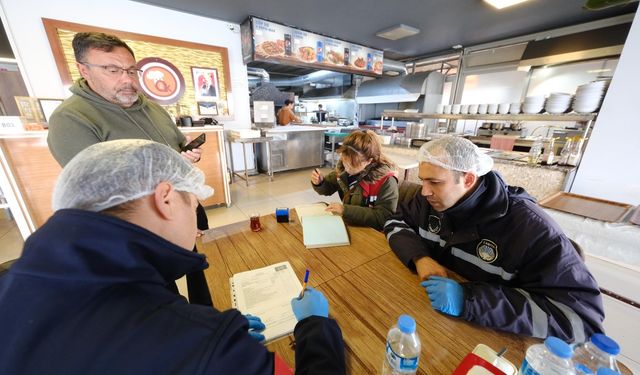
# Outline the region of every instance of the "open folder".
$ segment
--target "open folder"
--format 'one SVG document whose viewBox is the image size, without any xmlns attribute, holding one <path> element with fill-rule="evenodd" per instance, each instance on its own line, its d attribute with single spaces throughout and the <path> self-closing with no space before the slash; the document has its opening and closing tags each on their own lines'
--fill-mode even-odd
<svg viewBox="0 0 640 375">
<path fill-rule="evenodd" d="M 258 269 L 237 273 L 230 278 L 232 305 L 244 314 L 249 314 L 260 317 L 266 328 L 262 333 L 265 337 L 265 344 L 292 333 L 297 322 L 291 306 L 291 299 L 297 297 L 302 290 L 302 286 L 289 262 L 282 262 Z"/>
<path fill-rule="evenodd" d="M 340 216 L 334 215 L 331 212 L 325 211 L 327 205 L 323 203 L 311 204 L 296 206 L 295 209 L 303 228 L 303 242 L 306 248 L 316 248 L 338 246 L 350 245 L 348 234 L 343 220 Z"/>
</svg>

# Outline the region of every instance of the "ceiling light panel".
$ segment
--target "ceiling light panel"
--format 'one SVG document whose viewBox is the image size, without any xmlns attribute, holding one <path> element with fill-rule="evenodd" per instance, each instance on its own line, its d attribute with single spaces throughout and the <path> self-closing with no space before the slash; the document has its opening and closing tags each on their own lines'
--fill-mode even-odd
<svg viewBox="0 0 640 375">
<path fill-rule="evenodd" d="M 418 29 L 404 24 L 400 24 L 390 28 L 382 30 L 376 33 L 376 36 L 390 40 L 396 40 L 417 34 L 421 31 Z"/>
<path fill-rule="evenodd" d="M 511 6 L 524 2 L 529 0 L 483 0 L 498 9 L 502 9 Z"/>
</svg>

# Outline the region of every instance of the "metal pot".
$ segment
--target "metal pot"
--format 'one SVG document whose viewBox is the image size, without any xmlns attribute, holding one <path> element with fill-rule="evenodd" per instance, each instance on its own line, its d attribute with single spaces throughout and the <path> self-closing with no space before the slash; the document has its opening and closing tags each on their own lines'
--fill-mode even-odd
<svg viewBox="0 0 640 375">
<path fill-rule="evenodd" d="M 191 116 L 180 116 L 180 122 L 181 126 L 186 127 L 192 127 L 193 125 L 193 121 Z"/>
<path fill-rule="evenodd" d="M 517 131 L 521 131 L 522 129 L 522 124 L 520 123 L 511 123 L 510 128 L 512 130 Z"/>
<path fill-rule="evenodd" d="M 504 129 L 504 123 L 493 123 L 492 125 L 492 129 L 494 130 L 498 130 L 499 131 Z"/>
<path fill-rule="evenodd" d="M 480 127 L 480 128 L 485 129 L 491 129 L 491 125 L 493 125 L 489 122 L 487 122 L 483 123 Z"/>
<path fill-rule="evenodd" d="M 427 128 L 425 124 L 423 123 L 408 122 L 406 126 L 405 133 L 405 137 L 410 138 L 425 138 L 426 136 Z"/>
</svg>

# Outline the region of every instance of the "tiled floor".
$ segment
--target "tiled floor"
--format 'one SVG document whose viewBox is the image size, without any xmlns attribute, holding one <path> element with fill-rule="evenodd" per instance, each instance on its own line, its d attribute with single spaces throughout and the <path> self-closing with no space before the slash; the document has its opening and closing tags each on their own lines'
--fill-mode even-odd
<svg viewBox="0 0 640 375">
<path fill-rule="evenodd" d="M 206 210 L 211 228 L 249 219 L 251 213 L 258 213 L 262 215 L 273 213 L 276 207 L 291 207 L 303 203 L 340 201 L 336 193 L 330 197 L 320 196 L 312 190 L 309 180 L 312 168 L 296 171 L 275 173 L 273 181 L 269 181 L 268 176 L 264 174 L 250 176 L 248 188 L 242 179 L 236 178 L 234 183 L 230 184 L 231 200 L 231 207 L 224 207 L 210 208 Z M 0 263 L 17 258 L 22 253 L 23 241 L 14 221 L 9 218 L 6 210 L 0 210 Z M 322 174 L 329 174 L 329 168 L 321 168 Z"/>
<path fill-rule="evenodd" d="M 234 183 L 230 184 L 231 200 L 231 206 L 206 209 L 209 220 L 209 226 L 213 228 L 240 221 L 248 220 L 251 214 L 256 213 L 263 215 L 273 213 L 277 207 L 287 207 L 292 208 L 299 204 L 323 201 L 328 202 L 339 201 L 337 193 L 329 197 L 318 195 L 311 187 L 309 180 L 312 168 L 294 171 L 275 173 L 273 181 L 269 181 L 268 176 L 264 174 L 250 176 L 248 188 L 242 179 L 236 178 Z M 329 168 L 320 168 L 322 174 L 329 174 Z"/>
</svg>

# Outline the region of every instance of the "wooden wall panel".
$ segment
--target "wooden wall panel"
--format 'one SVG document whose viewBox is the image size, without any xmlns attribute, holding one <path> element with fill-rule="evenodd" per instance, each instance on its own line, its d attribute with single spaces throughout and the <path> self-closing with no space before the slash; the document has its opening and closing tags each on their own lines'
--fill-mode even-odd
<svg viewBox="0 0 640 375">
<path fill-rule="evenodd" d="M 51 198 L 56 179 L 60 172 L 61 168 L 49 151 L 45 136 L 41 137 L 10 138 L 0 139 L 1 150 L 6 156 L 13 175 L 19 188 L 35 226 L 39 227 L 52 215 Z"/>
<path fill-rule="evenodd" d="M 222 159 L 224 156 L 219 151 L 219 142 L 222 142 L 222 132 L 206 132 L 206 142 L 201 146 L 203 153 L 200 161 L 195 165 L 205 173 L 205 180 L 206 184 L 214 188 L 214 195 L 201 202 L 204 207 L 215 205 L 225 204 L 225 184 L 223 174 L 227 172 L 222 170 Z M 203 132 L 199 130 L 190 131 L 183 128 L 182 131 L 185 135 L 189 135 L 193 139 Z"/>
<path fill-rule="evenodd" d="M 51 197 L 56 180 L 62 169 L 50 153 L 46 139 L 46 132 L 41 136 L 0 138 L 0 147 L 10 166 L 10 172 L 15 179 L 29 214 L 33 221 L 36 228 L 40 227 L 53 213 L 51 206 Z M 203 154 L 201 161 L 195 165 L 205 172 L 205 180 L 207 184 L 213 187 L 215 191 L 213 196 L 202 202 L 205 207 L 225 203 L 225 189 L 229 189 L 225 184 L 222 162 L 225 154 L 220 154 L 219 143 L 223 134 L 218 130 L 207 132 L 207 142 L 202 146 Z M 204 131 L 200 130 L 185 130 L 183 133 L 195 137 Z"/>
</svg>

